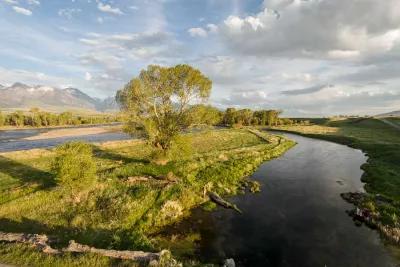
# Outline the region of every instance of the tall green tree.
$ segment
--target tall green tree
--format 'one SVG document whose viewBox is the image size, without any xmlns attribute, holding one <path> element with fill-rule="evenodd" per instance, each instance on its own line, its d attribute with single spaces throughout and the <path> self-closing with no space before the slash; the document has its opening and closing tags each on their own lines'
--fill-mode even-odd
<svg viewBox="0 0 400 267">
<path fill-rule="evenodd" d="M 140 72 L 139 76 L 133 79 L 121 90 L 117 92 L 116 99 L 127 116 L 128 122 L 126 127 L 127 131 L 135 135 L 139 134 L 146 138 L 153 145 L 165 151 L 170 148 L 173 139 L 183 130 L 190 126 L 193 122 L 189 110 L 191 103 L 199 102 L 207 100 L 211 92 L 212 82 L 198 70 L 188 65 L 177 65 L 173 67 L 165 67 L 154 65 L 150 65 L 147 69 Z"/>
<path fill-rule="evenodd" d="M 190 111 L 189 111 L 192 118 L 191 117 L 193 123 L 199 125 L 199 124 L 214 125 L 220 124 L 222 120 L 222 112 L 216 108 L 209 105 L 208 105 L 198 104 L 200 105 L 195 105 L 191 107 L 190 106 Z"/>
<path fill-rule="evenodd" d="M 0 110 L 0 126 L 4 126 L 6 122 L 6 117 Z"/>
<path fill-rule="evenodd" d="M 235 119 L 237 115 L 236 114 L 237 112 L 235 108 L 227 108 L 224 115 L 223 121 L 225 125 L 233 126 L 231 125 L 235 124 L 235 121 L 237 119 Z"/>
<path fill-rule="evenodd" d="M 9 124 L 15 126 L 24 126 L 24 123 L 25 117 L 22 111 L 15 111 L 17 112 L 12 113 L 8 116 Z"/>
</svg>

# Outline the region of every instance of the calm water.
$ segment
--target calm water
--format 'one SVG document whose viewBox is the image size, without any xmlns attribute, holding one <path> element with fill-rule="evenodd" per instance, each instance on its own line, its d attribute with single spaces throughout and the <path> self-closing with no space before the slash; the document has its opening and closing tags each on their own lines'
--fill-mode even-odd
<svg viewBox="0 0 400 267">
<path fill-rule="evenodd" d="M 116 132 L 79 136 L 67 137 L 53 138 L 49 139 L 35 140 L 26 140 L 22 139 L 28 137 L 35 136 L 41 133 L 59 129 L 61 128 L 50 128 L 48 129 L 32 129 L 14 130 L 0 131 L 0 152 L 4 152 L 22 150 L 26 150 L 36 148 L 50 148 L 69 141 L 77 141 L 77 140 L 89 142 L 101 142 L 119 140 L 124 140 L 131 139 L 130 135 L 120 132 Z M 79 127 L 76 127 L 77 131 L 81 128 L 95 127 L 93 126 L 83 126 Z"/>
<path fill-rule="evenodd" d="M 366 157 L 361 151 L 333 143 L 287 134 L 287 136 L 297 141 L 298 145 L 279 158 L 263 164 L 252 177 L 263 185 L 261 193 L 241 195 L 231 199 L 244 213 L 240 214 L 231 210 L 219 209 L 213 212 L 206 212 L 199 209 L 194 211 L 193 216 L 187 221 L 175 226 L 177 231 L 191 231 L 200 233 L 201 239 L 197 252 L 202 261 L 220 263 L 227 258 L 234 258 L 238 266 L 319 266 L 323 267 L 354 266 L 368 266 L 375 267 L 396 266 L 395 262 L 382 244 L 377 233 L 365 227 L 356 227 L 345 211 L 353 207 L 340 198 L 340 192 L 363 190 L 363 184 L 359 181 L 362 174 L 359 166 L 366 162 Z M 190 229 L 183 230 L 185 226 Z"/>
</svg>

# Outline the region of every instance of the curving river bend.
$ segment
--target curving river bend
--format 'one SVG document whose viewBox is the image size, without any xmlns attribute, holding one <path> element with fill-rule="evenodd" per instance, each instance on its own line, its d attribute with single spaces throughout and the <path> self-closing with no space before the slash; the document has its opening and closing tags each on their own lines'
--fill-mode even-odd
<svg viewBox="0 0 400 267">
<path fill-rule="evenodd" d="M 224 259 L 233 258 L 238 266 L 311 266 L 331 267 L 346 266 L 380 267 L 391 266 L 399 266 L 382 243 L 377 232 L 364 227 L 357 227 L 345 211 L 353 207 L 340 198 L 340 192 L 363 190 L 363 185 L 360 180 L 362 173 L 360 166 L 368 160 L 361 151 L 330 142 L 307 138 L 291 134 L 283 134 L 297 141 L 297 145 L 280 158 L 262 164 L 251 177 L 262 184 L 262 192 L 255 194 L 248 194 L 237 196 L 230 199 L 242 210 L 243 214 L 220 208 L 212 212 L 196 209 L 188 220 L 174 226 L 176 232 L 199 233 L 201 240 L 198 245 L 196 255 L 204 262 L 222 263 Z"/>
<path fill-rule="evenodd" d="M 259 266 L 307 266 L 336 267 L 343 266 L 382 267 L 399 266 L 398 260 L 394 259 L 382 243 L 377 232 L 364 227 L 356 227 L 345 211 L 353 207 L 340 198 L 340 193 L 364 189 L 360 179 L 363 172 L 360 167 L 368 158 L 360 151 L 346 146 L 291 134 L 283 134 L 299 143 L 280 158 L 265 163 L 252 175 L 252 179 L 259 181 L 263 187 L 261 193 L 240 195 L 231 199 L 244 213 L 240 214 L 233 211 L 219 208 L 212 212 L 196 209 L 190 218 L 172 227 L 171 234 L 194 233 L 199 234 L 201 239 L 196 250 L 196 257 L 205 262 L 222 263 L 224 259 L 233 258 L 238 266 L 254 267 Z M 37 135 L 41 130 L 25 130 L 21 131 L 3 131 L 0 135 L 0 152 L 38 148 L 51 147 L 70 140 L 82 140 L 93 142 L 127 139 L 130 137 L 122 133 L 108 133 L 86 136 L 81 136 L 30 141 L 23 140 L 24 137 Z"/>
</svg>

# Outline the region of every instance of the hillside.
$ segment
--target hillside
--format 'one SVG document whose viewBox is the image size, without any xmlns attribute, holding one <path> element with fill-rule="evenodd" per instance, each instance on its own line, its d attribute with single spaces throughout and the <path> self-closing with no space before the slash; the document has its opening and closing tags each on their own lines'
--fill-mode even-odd
<svg viewBox="0 0 400 267">
<path fill-rule="evenodd" d="M 104 100 L 92 97 L 75 88 L 69 88 L 61 89 L 53 87 L 37 85 L 38 86 L 31 86 L 21 83 L 16 83 L 8 87 L 0 85 L 0 109 L 4 109 L 13 110 L 18 109 L 27 110 L 33 107 L 37 107 L 41 109 L 55 112 L 67 110 L 107 111 L 118 110 L 118 105 L 112 97 L 104 99 Z"/>
<path fill-rule="evenodd" d="M 395 111 L 387 113 L 377 115 L 376 117 L 381 117 L 379 118 L 386 117 L 400 117 L 400 110 L 396 111 Z"/>
</svg>

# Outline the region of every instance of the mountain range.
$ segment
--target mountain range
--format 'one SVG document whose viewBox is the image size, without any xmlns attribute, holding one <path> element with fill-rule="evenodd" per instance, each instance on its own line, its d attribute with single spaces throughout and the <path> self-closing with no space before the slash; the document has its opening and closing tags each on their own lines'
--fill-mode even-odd
<svg viewBox="0 0 400 267">
<path fill-rule="evenodd" d="M 109 112 L 118 110 L 118 105 L 113 97 L 102 99 L 91 97 L 80 90 L 75 88 L 68 88 L 60 89 L 55 87 L 36 85 L 37 86 L 32 86 L 21 83 L 16 83 L 11 86 L 6 86 L 0 85 L 0 110 L 4 109 L 13 110 L 19 109 L 24 110 L 28 110 L 34 106 L 43 110 L 58 112 L 68 110 L 83 110 L 93 112 Z"/>
</svg>

